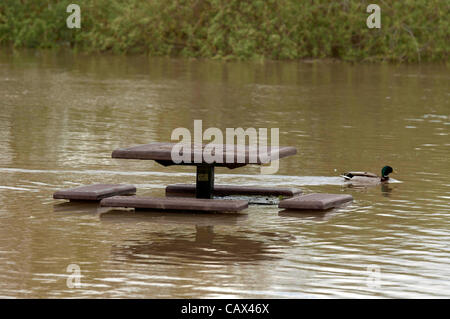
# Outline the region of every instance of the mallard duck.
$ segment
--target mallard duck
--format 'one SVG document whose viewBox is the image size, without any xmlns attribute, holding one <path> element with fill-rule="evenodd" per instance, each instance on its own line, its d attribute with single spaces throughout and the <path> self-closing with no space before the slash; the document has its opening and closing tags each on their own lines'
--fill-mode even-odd
<svg viewBox="0 0 450 319">
<path fill-rule="evenodd" d="M 389 174 L 394 172 L 392 167 L 388 166 L 384 166 L 381 170 L 381 177 L 377 176 L 376 174 L 368 172 L 348 172 L 341 175 L 347 182 L 355 183 L 360 184 L 372 184 L 387 183 L 389 180 Z"/>
</svg>

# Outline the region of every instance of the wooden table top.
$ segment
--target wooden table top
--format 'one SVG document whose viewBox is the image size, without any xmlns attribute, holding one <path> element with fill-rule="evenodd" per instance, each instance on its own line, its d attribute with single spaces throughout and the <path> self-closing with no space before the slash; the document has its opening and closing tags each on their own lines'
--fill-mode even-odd
<svg viewBox="0 0 450 319">
<path fill-rule="evenodd" d="M 165 166 L 172 165 L 192 165 L 207 164 L 231 168 L 234 168 L 250 164 L 260 165 L 269 163 L 273 160 L 296 154 L 296 148 L 283 146 L 277 147 L 273 147 L 267 146 L 267 151 L 260 155 L 257 147 L 242 146 L 236 145 L 217 144 L 216 147 L 223 150 L 217 161 L 210 163 L 203 157 L 203 150 L 206 146 L 211 147 L 211 144 L 191 144 L 190 151 L 186 156 L 190 158 L 190 162 L 175 163 L 172 159 L 172 148 L 179 143 L 160 143 L 156 142 L 154 143 L 140 145 L 124 148 L 120 148 L 113 151 L 112 158 L 149 160 L 154 160 Z"/>
</svg>

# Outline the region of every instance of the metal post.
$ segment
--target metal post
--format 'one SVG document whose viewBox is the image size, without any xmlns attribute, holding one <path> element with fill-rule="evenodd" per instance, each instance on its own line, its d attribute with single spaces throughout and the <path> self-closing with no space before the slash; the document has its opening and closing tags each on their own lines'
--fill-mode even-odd
<svg viewBox="0 0 450 319">
<path fill-rule="evenodd" d="M 197 165 L 196 184 L 196 198 L 204 198 L 211 199 L 213 194 L 214 184 L 214 165 L 200 164 L 202 165 Z"/>
</svg>

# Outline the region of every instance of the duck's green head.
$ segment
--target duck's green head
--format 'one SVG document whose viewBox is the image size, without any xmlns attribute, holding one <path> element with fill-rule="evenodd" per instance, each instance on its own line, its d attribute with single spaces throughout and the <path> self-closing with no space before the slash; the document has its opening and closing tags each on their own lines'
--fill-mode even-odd
<svg viewBox="0 0 450 319">
<path fill-rule="evenodd" d="M 381 171 L 381 174 L 382 178 L 388 178 L 388 176 L 389 174 L 394 172 L 392 167 L 388 166 L 384 166 Z"/>
</svg>

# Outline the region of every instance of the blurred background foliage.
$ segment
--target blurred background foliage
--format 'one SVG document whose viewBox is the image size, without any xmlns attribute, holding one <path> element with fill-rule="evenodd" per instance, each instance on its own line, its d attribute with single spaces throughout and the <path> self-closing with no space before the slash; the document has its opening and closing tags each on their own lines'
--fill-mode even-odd
<svg viewBox="0 0 450 319">
<path fill-rule="evenodd" d="M 335 58 L 350 61 L 383 61 L 404 62 L 447 61 L 449 49 L 449 14 L 450 0 L 359 1 L 355 0 L 324 1 L 318 0 L 109 0 L 0 0 L 0 45 L 5 46 L 36 48 L 48 48 L 69 47 L 79 51 L 125 53 L 145 53 L 155 56 L 173 56 L 230 59 L 264 59 Z M 65 9 L 70 2 L 81 6 L 81 29 L 70 29 L 65 25 L 68 14 Z M 377 3 L 381 8 L 381 29 L 369 29 L 366 25 L 367 14 L 366 9 L 369 3 Z"/>
</svg>

